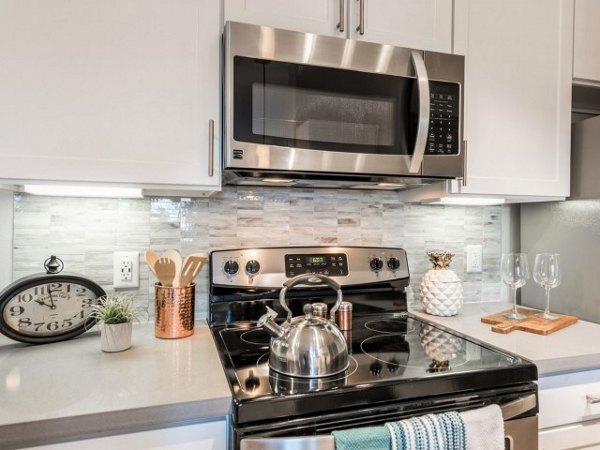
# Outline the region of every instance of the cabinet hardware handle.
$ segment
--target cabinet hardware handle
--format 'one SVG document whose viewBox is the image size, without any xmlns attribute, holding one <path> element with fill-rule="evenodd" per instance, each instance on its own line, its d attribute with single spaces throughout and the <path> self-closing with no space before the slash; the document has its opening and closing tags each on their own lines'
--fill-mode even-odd
<svg viewBox="0 0 600 450">
<path fill-rule="evenodd" d="M 587 394 L 586 397 L 587 403 L 590 404 L 600 403 L 600 394 Z"/>
<path fill-rule="evenodd" d="M 364 35 L 364 30 L 365 10 L 365 0 L 358 0 L 359 2 L 359 24 L 356 30 L 360 35 Z"/>
<path fill-rule="evenodd" d="M 430 121 L 430 93 L 428 76 L 422 53 L 417 51 L 411 51 L 411 58 L 417 80 L 417 84 L 419 99 L 419 111 L 417 132 L 413 151 L 413 155 L 410 162 L 409 173 L 418 173 L 421 168 L 427 142 L 427 137 Z"/>
<path fill-rule="evenodd" d="M 462 186 L 465 187 L 467 186 L 467 172 L 468 166 L 467 153 L 468 141 L 464 139 L 463 144 L 463 150 L 464 148 L 463 157 L 463 171 Z"/>
<path fill-rule="evenodd" d="M 209 155 L 208 174 L 211 178 L 214 174 L 214 120 L 210 118 L 209 123 L 209 131 L 208 135 L 209 143 Z"/>
<path fill-rule="evenodd" d="M 343 33 L 345 29 L 345 1 L 347 0 L 339 0 L 339 21 L 336 27 L 340 30 L 339 31 Z"/>
</svg>

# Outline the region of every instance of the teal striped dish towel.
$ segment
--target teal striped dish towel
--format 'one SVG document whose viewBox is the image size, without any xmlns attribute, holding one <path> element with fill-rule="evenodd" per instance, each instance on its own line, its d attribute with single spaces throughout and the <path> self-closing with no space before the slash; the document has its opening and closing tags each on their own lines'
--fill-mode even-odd
<svg viewBox="0 0 600 450">
<path fill-rule="evenodd" d="M 382 426 L 372 427 L 355 428 L 346 430 L 332 431 L 334 437 L 336 450 L 390 450 L 392 447 L 391 435 L 387 428 Z"/>
<path fill-rule="evenodd" d="M 385 424 L 385 428 L 389 431 L 391 438 L 391 450 L 466 450 L 466 436 L 465 425 L 463 420 L 458 412 L 448 412 L 439 414 L 430 414 Z"/>
</svg>

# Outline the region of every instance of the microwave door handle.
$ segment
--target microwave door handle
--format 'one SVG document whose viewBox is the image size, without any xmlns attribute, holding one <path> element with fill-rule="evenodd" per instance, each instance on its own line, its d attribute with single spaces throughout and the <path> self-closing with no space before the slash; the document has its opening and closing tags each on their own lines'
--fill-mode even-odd
<svg viewBox="0 0 600 450">
<path fill-rule="evenodd" d="M 427 136 L 429 131 L 430 113 L 430 93 L 428 76 L 422 53 L 417 51 L 411 51 L 411 58 L 415 71 L 419 96 L 419 114 L 416 138 L 412 156 L 409 168 L 409 173 L 419 173 L 427 144 Z"/>
</svg>

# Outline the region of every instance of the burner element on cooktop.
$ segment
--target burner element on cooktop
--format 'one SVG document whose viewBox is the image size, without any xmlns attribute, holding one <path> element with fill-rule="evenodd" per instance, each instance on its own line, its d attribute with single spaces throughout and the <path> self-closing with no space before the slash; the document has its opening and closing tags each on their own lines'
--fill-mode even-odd
<svg viewBox="0 0 600 450">
<path fill-rule="evenodd" d="M 247 343 L 258 345 L 268 345 L 271 339 L 270 335 L 261 328 L 256 328 L 251 330 L 250 330 L 241 334 L 240 337 L 241 340 Z"/>
<path fill-rule="evenodd" d="M 380 333 L 393 334 L 408 334 L 414 332 L 415 328 L 411 320 L 410 324 L 406 318 L 394 318 L 396 319 L 374 320 L 368 321 L 363 325 L 369 330 Z"/>
</svg>

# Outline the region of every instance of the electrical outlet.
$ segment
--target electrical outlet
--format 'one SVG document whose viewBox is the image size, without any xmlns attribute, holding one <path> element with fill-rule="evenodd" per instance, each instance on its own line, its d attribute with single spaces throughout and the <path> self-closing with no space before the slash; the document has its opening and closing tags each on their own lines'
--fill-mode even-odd
<svg viewBox="0 0 600 450">
<path fill-rule="evenodd" d="M 139 252 L 114 252 L 113 259 L 113 288 L 134 288 L 139 287 Z"/>
<path fill-rule="evenodd" d="M 467 245 L 466 248 L 466 273 L 482 273 L 482 245 Z"/>
</svg>

